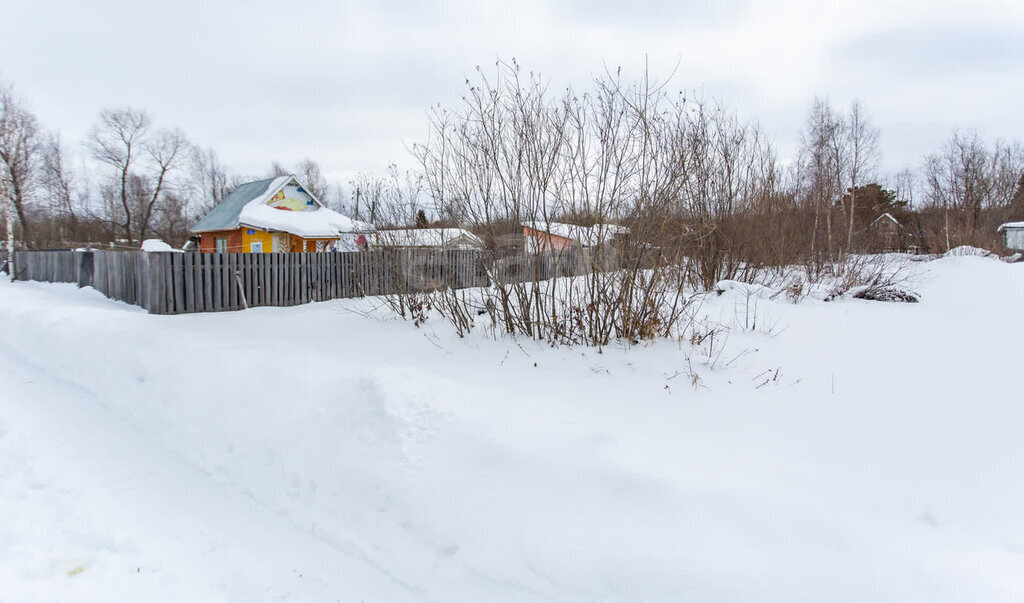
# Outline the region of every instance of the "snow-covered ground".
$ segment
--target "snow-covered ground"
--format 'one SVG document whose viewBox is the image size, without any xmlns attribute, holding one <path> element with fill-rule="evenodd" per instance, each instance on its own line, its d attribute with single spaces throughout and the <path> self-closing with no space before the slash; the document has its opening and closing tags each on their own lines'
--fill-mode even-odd
<svg viewBox="0 0 1024 603">
<path fill-rule="evenodd" d="M 1024 598 L 1024 319 L 1024 265 L 974 257 L 953 257 L 916 265 L 920 304 L 756 298 L 757 328 L 741 286 L 704 300 L 699 316 L 732 328 L 695 349 L 686 341 L 586 351 L 512 339 L 457 338 L 439 319 L 416 328 L 407 322 L 366 318 L 359 300 L 218 314 L 155 316 L 69 285 L 0 282 L 0 601 L 1007 601 Z"/>
</svg>

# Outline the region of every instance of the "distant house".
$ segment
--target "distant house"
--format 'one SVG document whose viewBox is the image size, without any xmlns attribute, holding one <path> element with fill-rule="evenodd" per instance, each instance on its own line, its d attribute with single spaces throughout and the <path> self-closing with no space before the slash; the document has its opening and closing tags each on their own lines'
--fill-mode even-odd
<svg viewBox="0 0 1024 603">
<path fill-rule="evenodd" d="M 192 227 L 191 231 L 199 236 L 199 250 L 203 252 L 239 252 L 252 253 L 356 250 L 366 246 L 368 238 L 375 230 L 372 225 L 354 220 L 329 209 L 300 183 L 294 175 L 245 183 L 239 186 L 211 211 Z"/>
<path fill-rule="evenodd" d="M 890 251 L 903 249 L 903 228 L 899 221 L 889 213 L 883 213 L 874 220 L 866 229 L 870 233 L 872 240 L 872 246 L 878 250 Z"/>
<path fill-rule="evenodd" d="M 597 224 L 587 227 L 571 224 L 552 222 L 524 222 L 522 226 L 526 251 L 533 253 L 540 253 L 554 251 L 566 251 L 571 249 L 590 250 L 618 242 L 629 233 L 628 227 L 611 224 Z"/>
<path fill-rule="evenodd" d="M 484 249 L 484 242 L 478 237 L 465 229 L 457 228 L 419 228 L 417 229 L 403 229 L 381 230 L 376 233 L 375 243 L 378 247 L 436 249 Z"/>
<path fill-rule="evenodd" d="M 1004 243 L 1007 248 L 1016 251 L 1024 251 L 1024 222 L 1009 222 L 1001 225 L 996 231 L 1004 233 Z"/>
</svg>

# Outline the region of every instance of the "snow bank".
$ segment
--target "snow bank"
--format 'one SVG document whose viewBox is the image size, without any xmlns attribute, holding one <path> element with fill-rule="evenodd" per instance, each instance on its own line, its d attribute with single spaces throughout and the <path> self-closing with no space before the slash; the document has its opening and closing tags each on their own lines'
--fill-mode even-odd
<svg viewBox="0 0 1024 603">
<path fill-rule="evenodd" d="M 979 257 L 994 258 L 999 256 L 986 249 L 966 245 L 962 245 L 951 249 L 944 253 L 944 257 L 961 257 L 965 256 L 972 257 Z"/>
<path fill-rule="evenodd" d="M 780 329 L 725 329 L 701 340 L 583 350 L 473 335 L 461 340 L 443 323 L 369 320 L 360 311 L 370 299 L 203 315 L 153 316 L 74 286 L 0 282 L 0 585 L 0 598 L 13 600 L 556 601 L 633 600 L 656 601 L 1006 601 L 1024 598 L 1024 447 L 1018 378 L 1024 265 L 958 256 L 919 265 L 921 304 L 761 300 L 756 312 L 773 315 Z M 734 286 L 725 294 L 705 296 L 697 318 L 709 325 L 736 325 L 742 291 Z"/>
<path fill-rule="evenodd" d="M 151 252 L 164 252 L 181 251 L 175 249 L 170 245 L 159 239 L 147 239 L 142 242 L 141 249 L 142 251 Z"/>
</svg>

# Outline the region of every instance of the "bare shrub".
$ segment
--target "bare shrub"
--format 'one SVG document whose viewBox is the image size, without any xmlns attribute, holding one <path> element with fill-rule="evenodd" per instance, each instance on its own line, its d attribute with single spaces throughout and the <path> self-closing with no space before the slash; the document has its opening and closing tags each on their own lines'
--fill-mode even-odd
<svg viewBox="0 0 1024 603">
<path fill-rule="evenodd" d="M 916 303 L 920 300 L 917 294 L 895 285 L 889 284 L 879 277 L 867 285 L 860 288 L 853 293 L 853 297 L 861 299 L 876 301 L 890 301 Z"/>
<path fill-rule="evenodd" d="M 538 75 L 522 73 L 517 63 L 498 63 L 493 78 L 478 70 L 478 81 L 470 84 L 461 109 L 436 109 L 432 116 L 430 140 L 415 148 L 425 186 L 441 218 L 473 230 L 487 242 L 492 284 L 474 306 L 454 314 L 457 318 L 485 312 L 496 329 L 548 341 L 603 346 L 614 338 L 632 341 L 671 335 L 687 309 L 687 290 L 710 287 L 748 267 L 739 252 L 742 248 L 729 228 L 729 218 L 756 204 L 767 205 L 779 176 L 772 148 L 763 139 L 756 124 L 743 122 L 713 102 L 669 96 L 658 82 L 625 83 L 614 73 L 595 80 L 593 90 L 581 94 L 569 89 L 553 98 Z M 602 231 L 624 232 L 628 226 L 628 236 L 606 237 Z"/>
<path fill-rule="evenodd" d="M 851 256 L 843 263 L 824 300 L 831 301 L 845 296 L 876 301 L 890 301 L 915 302 L 919 301 L 919 295 L 911 289 L 912 280 L 908 270 L 906 261 L 896 256 L 881 255 L 877 256 Z"/>
</svg>

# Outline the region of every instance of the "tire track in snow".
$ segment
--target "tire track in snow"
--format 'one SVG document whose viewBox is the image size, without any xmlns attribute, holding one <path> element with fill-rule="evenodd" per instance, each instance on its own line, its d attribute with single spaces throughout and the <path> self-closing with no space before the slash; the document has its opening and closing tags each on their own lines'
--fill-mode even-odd
<svg viewBox="0 0 1024 603">
<path fill-rule="evenodd" d="M 92 545 L 91 561 L 79 563 L 73 587 L 79 591 L 97 587 L 110 601 L 112 593 L 101 585 L 110 577 L 120 584 L 126 567 L 135 565 L 140 577 L 144 566 L 159 577 L 156 582 L 141 577 L 135 587 L 150 600 L 160 591 L 174 599 L 183 584 L 197 585 L 200 591 L 187 596 L 206 598 L 212 591 L 235 600 L 239 589 L 248 596 L 290 600 L 325 599 L 359 590 L 375 599 L 404 600 L 423 598 L 421 593 L 356 550 L 355 543 L 330 542 L 299 529 L 259 501 L 215 479 L 212 474 L 162 446 L 104 403 L 102 395 L 37 363 L 5 341 L 0 341 L 0 403 L 7 426 L 4 431 L 17 430 L 18 442 L 32 446 L 19 463 L 32 471 L 43 499 L 54 507 L 63 527 L 54 547 L 68 546 L 79 551 Z M 65 517 L 66 508 L 76 509 L 74 517 Z M 5 434 L 3 443 L 10 446 L 11 434 Z M 58 482 L 66 487 L 63 493 L 54 487 Z M 206 570 L 207 581 L 195 579 Z M 286 570 L 289 561 L 299 569 Z"/>
</svg>

